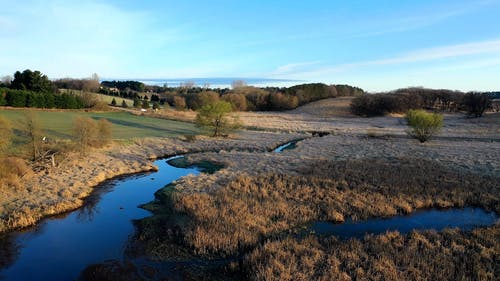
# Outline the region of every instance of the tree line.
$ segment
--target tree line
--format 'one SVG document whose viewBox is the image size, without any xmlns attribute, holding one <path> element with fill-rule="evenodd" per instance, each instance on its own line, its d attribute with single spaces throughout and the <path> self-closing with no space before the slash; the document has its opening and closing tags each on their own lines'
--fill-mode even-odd
<svg viewBox="0 0 500 281">
<path fill-rule="evenodd" d="M 491 96 L 487 93 L 469 92 L 467 93 L 442 89 L 410 88 L 400 89 L 390 92 L 361 95 L 354 99 L 351 104 L 351 112 L 357 115 L 369 117 L 372 116 L 381 116 L 392 113 L 405 113 L 409 110 L 423 109 L 428 110 L 453 112 L 466 111 L 468 115 L 479 117 L 491 106 Z"/>
<path fill-rule="evenodd" d="M 239 111 L 276 111 L 293 109 L 304 104 L 322 99 L 344 96 L 361 95 L 365 92 L 361 89 L 356 87 L 345 85 L 328 85 L 320 83 L 315 83 L 311 84 L 304 84 L 291 87 L 269 87 L 261 88 L 249 86 L 239 86 L 232 89 L 206 89 L 197 87 L 195 88 L 180 88 L 159 95 L 164 98 L 166 103 L 178 109 L 188 109 L 197 110 L 207 104 L 210 104 L 220 100 L 230 103 L 234 110 Z"/>
<path fill-rule="evenodd" d="M 60 93 L 55 83 L 49 80 L 47 76 L 42 74 L 40 71 L 32 71 L 28 69 L 22 72 L 18 71 L 15 73 L 13 79 L 5 79 L 0 85 L 0 105 L 18 107 L 54 108 L 69 109 L 77 109 L 85 107 L 85 103 L 82 97 L 69 93 Z"/>
</svg>

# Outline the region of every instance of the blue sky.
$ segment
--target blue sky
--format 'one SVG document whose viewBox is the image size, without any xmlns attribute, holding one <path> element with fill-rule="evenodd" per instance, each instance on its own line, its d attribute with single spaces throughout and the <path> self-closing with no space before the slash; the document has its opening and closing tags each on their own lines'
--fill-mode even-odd
<svg viewBox="0 0 500 281">
<path fill-rule="evenodd" d="M 98 1 L 51 1 L 23 1 L 0 1 L 0 75 L 12 75 L 14 71 L 26 69 L 40 70 L 51 78 L 72 77 L 78 78 L 97 73 L 102 77 L 129 78 L 248 77 L 294 79 L 315 82 L 353 84 L 370 91 L 379 91 L 411 86 L 419 86 L 468 90 L 500 90 L 500 0 L 411 1 L 407 0 L 293 1 L 261 0 L 249 1 Z"/>
</svg>

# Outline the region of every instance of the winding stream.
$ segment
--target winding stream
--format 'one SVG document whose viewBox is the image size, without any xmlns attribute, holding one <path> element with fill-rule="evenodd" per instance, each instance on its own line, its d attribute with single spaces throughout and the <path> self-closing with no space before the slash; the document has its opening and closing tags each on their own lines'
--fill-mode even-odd
<svg viewBox="0 0 500 281">
<path fill-rule="evenodd" d="M 153 200 L 155 192 L 167 184 L 187 174 L 198 174 L 199 170 L 195 168 L 177 168 L 168 164 L 167 160 L 155 160 L 155 165 L 159 168 L 159 172 L 128 176 L 108 181 L 96 188 L 83 207 L 62 217 L 54 217 L 46 219 L 34 227 L 18 232 L 11 233 L 6 237 L 0 238 L 5 241 L 1 244 L 16 244 L 9 249 L 15 253 L 2 252 L 4 247 L 0 247 L 0 261 L 7 256 L 13 256 L 14 261 L 4 269 L 0 269 L 0 280 L 75 280 L 79 274 L 87 265 L 113 259 L 122 259 L 129 236 L 135 231 L 131 220 L 138 220 L 151 214 L 147 211 L 137 207 L 142 204 Z"/>
<path fill-rule="evenodd" d="M 171 165 L 165 159 L 154 161 L 160 171 L 149 173 L 129 176 L 107 181 L 94 191 L 82 208 L 62 216 L 45 219 L 34 227 L 18 232 L 14 232 L 0 237 L 0 280 L 75 280 L 88 265 L 113 261 L 123 261 L 126 246 L 134 231 L 133 221 L 149 216 L 149 212 L 137 207 L 152 200 L 157 190 L 187 174 L 198 174 L 201 169 L 192 166 L 185 168 L 177 168 Z M 435 210 L 423 210 L 409 216 L 399 216 L 389 219 L 372 219 L 355 223 L 348 221 L 343 224 L 314 223 L 310 229 L 320 235 L 337 235 L 345 238 L 362 236 L 366 233 L 380 233 L 389 230 L 398 230 L 406 232 L 416 229 L 441 229 L 445 227 L 460 227 L 468 230 L 478 226 L 493 225 L 498 219 L 497 214 L 485 212 L 481 209 L 465 208 L 467 209 Z M 293 145 L 292 141 L 273 150 L 277 153 Z"/>
</svg>

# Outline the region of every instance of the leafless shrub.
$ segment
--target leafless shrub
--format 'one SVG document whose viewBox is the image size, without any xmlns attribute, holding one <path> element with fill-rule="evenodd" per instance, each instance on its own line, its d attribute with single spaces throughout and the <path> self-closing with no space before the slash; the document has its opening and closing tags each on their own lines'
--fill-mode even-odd
<svg viewBox="0 0 500 281">
<path fill-rule="evenodd" d="M 21 178 L 26 174 L 30 172 L 30 168 L 28 166 L 25 161 L 20 158 L 14 157 L 7 157 L 3 158 L 0 158 L 0 188 L 21 188 Z"/>
</svg>

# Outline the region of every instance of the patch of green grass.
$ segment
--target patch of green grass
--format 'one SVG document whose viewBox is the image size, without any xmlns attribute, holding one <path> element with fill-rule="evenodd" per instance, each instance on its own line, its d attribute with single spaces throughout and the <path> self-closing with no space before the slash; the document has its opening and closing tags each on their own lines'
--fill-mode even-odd
<svg viewBox="0 0 500 281">
<path fill-rule="evenodd" d="M 51 138 L 68 139 L 72 137 L 74 119 L 78 116 L 86 116 L 95 119 L 105 118 L 112 123 L 113 139 L 120 140 L 126 140 L 134 138 L 155 137 L 173 137 L 181 135 L 193 135 L 201 132 L 193 123 L 161 119 L 143 116 L 134 115 L 127 112 L 101 112 L 63 111 L 59 112 L 55 111 L 47 111 L 37 110 L 36 113 L 39 119 L 43 131 L 46 136 Z M 19 130 L 22 126 L 25 110 L 21 109 L 11 110 L 6 110 L 0 109 L 0 116 L 4 116 L 11 122 L 16 134 L 19 134 Z"/>
</svg>

